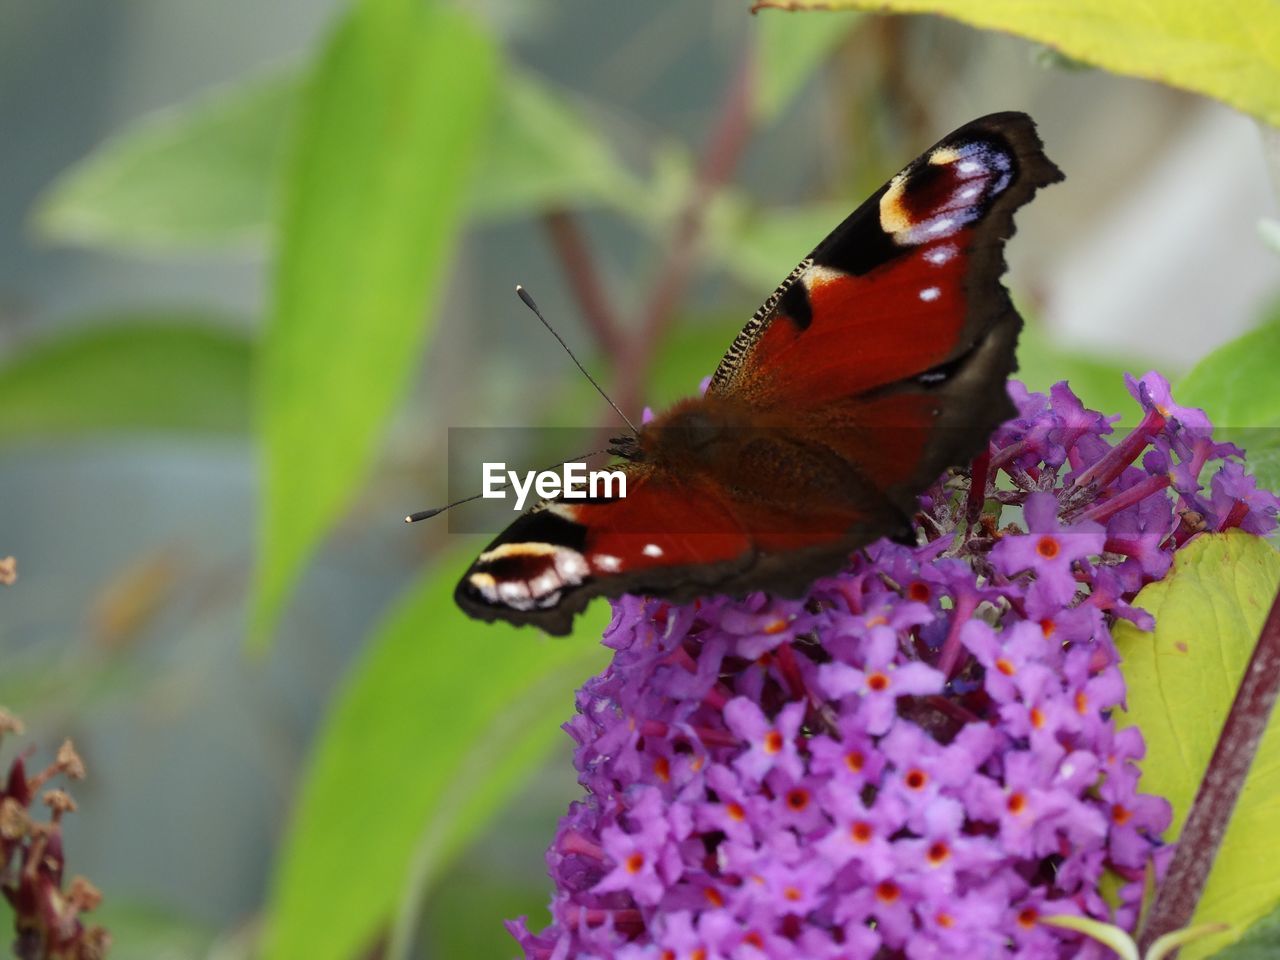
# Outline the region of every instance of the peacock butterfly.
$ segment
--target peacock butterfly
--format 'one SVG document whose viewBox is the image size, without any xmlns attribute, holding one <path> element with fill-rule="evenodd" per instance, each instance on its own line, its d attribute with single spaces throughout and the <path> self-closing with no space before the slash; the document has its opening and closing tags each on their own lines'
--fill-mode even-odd
<svg viewBox="0 0 1280 960">
<path fill-rule="evenodd" d="M 471 617 L 535 625 L 552 634 L 567 634 L 574 618 L 593 597 L 640 593 L 682 602 L 707 594 L 739 595 L 760 589 L 791 597 L 846 563 L 850 552 L 883 536 L 911 541 L 916 498 L 948 468 L 966 463 L 982 449 L 994 428 L 1015 413 L 1006 391 L 1021 322 L 1002 283 L 1004 241 L 1014 233 L 1013 214 L 1040 188 L 1063 178 L 1045 155 L 1033 121 L 1023 113 L 1003 112 L 976 119 L 943 138 L 865 201 L 797 266 L 748 321 L 718 365 L 703 396 L 683 401 L 611 447 L 628 479 L 626 497 L 545 501 L 518 518 L 481 553 L 457 586 L 454 599 Z"/>
</svg>

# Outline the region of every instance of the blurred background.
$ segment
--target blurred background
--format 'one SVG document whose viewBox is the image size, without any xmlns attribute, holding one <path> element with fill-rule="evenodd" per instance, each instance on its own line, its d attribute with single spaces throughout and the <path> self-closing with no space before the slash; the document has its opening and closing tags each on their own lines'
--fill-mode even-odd
<svg viewBox="0 0 1280 960">
<path fill-rule="evenodd" d="M 1120 374 L 1158 368 L 1172 379 L 1273 312 L 1280 275 L 1257 225 L 1277 211 L 1258 123 L 1205 97 L 1085 67 L 1038 44 L 935 18 L 748 12 L 745 2 L 482 0 L 437 17 L 396 0 L 340 1 L 0 0 L 0 554 L 17 557 L 18 583 L 0 590 L 0 702 L 22 716 L 40 763 L 71 735 L 90 769 L 67 829 L 68 863 L 102 888 L 117 957 L 511 957 L 502 917 L 546 915 L 543 852 L 575 788 L 564 734 L 574 686 L 600 665 L 601 612 L 563 641 L 467 622 L 445 596 L 476 542 L 439 523 L 405 528 L 401 516 L 447 498 L 449 427 L 594 426 L 610 418 L 559 348 L 511 294 L 521 282 L 629 411 L 693 391 L 745 319 L 805 252 L 882 181 L 955 126 L 994 109 L 1029 111 L 1066 179 L 1021 212 L 1007 281 L 1030 323 L 1020 355 L 1033 386 L 1068 377 L 1093 404 L 1132 419 Z"/>
</svg>

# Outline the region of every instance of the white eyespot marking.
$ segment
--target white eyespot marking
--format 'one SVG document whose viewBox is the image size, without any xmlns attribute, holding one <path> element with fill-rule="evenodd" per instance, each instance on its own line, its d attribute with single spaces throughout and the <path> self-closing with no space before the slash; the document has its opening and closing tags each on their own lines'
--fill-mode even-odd
<svg viewBox="0 0 1280 960">
<path fill-rule="evenodd" d="M 840 270 L 814 264 L 802 276 L 802 281 L 807 291 L 811 292 L 827 284 L 846 278 L 848 274 Z"/>
<path fill-rule="evenodd" d="M 929 250 L 924 254 L 924 258 L 930 263 L 936 265 L 941 265 L 946 263 L 952 259 L 956 252 L 955 248 L 949 245 L 942 245 Z"/>
<path fill-rule="evenodd" d="M 506 580 L 499 583 L 497 587 L 498 596 L 501 601 L 518 609 L 527 609 L 532 600 L 532 596 L 529 584 L 521 580 Z"/>
<path fill-rule="evenodd" d="M 531 593 L 534 597 L 544 597 L 553 592 L 558 593 L 563 584 L 554 569 L 549 568 L 527 582 Z"/>
<path fill-rule="evenodd" d="M 619 557 L 605 554 L 594 554 L 591 558 L 592 563 L 596 566 L 608 572 L 615 572 L 621 568 L 622 563 Z"/>
<path fill-rule="evenodd" d="M 976 161 L 967 159 L 962 161 L 956 166 L 961 173 L 971 174 L 981 172 L 983 169 L 982 165 Z"/>
<path fill-rule="evenodd" d="M 483 570 L 470 574 L 468 583 L 489 603 L 521 611 L 552 607 L 558 602 L 565 588 L 580 585 L 591 573 L 583 554 L 569 548 L 549 543 L 530 542 L 501 544 L 482 554 L 476 563 L 483 565 L 511 559 L 524 560 L 530 568 L 528 578 L 509 576 L 502 578 Z"/>
<path fill-rule="evenodd" d="M 974 186 L 961 190 L 958 195 L 961 200 L 970 200 L 977 196 L 980 192 L 980 187 Z"/>
<path fill-rule="evenodd" d="M 575 507 L 565 503 L 556 501 L 547 501 L 543 509 L 555 515 L 564 519 L 576 522 L 577 518 L 577 511 Z"/>
<path fill-rule="evenodd" d="M 939 298 L 941 292 L 938 287 L 928 287 L 920 291 L 919 296 L 920 300 L 927 302 L 933 301 Z"/>
<path fill-rule="evenodd" d="M 930 224 L 927 229 L 928 234 L 942 234 L 952 229 L 954 222 L 951 218 L 942 218 Z"/>
<path fill-rule="evenodd" d="M 566 584 L 579 584 L 590 574 L 589 567 L 583 556 L 578 552 L 564 548 L 559 548 L 554 559 L 556 571 Z"/>
<path fill-rule="evenodd" d="M 642 552 L 645 556 L 656 558 L 662 557 L 664 552 L 661 547 L 656 544 L 648 544 L 643 547 Z"/>
</svg>

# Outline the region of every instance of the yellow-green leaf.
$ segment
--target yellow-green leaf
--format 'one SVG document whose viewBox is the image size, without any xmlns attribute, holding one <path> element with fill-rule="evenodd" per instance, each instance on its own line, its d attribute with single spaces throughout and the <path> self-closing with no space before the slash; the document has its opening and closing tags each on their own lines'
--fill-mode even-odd
<svg viewBox="0 0 1280 960">
<path fill-rule="evenodd" d="M 410 913 L 439 877 L 557 745 L 568 741 L 560 727 L 574 712 L 573 690 L 604 665 L 608 653 L 597 641 L 608 615 L 608 605 L 600 601 L 587 612 L 573 638 L 550 638 L 534 630 L 468 620 L 453 603 L 452 588 L 472 554 L 454 553 L 442 560 L 436 572 L 414 587 L 375 635 L 348 678 L 318 737 L 276 870 L 268 910 L 262 960 L 344 960 L 361 955 L 390 928 L 397 913 Z"/>
<path fill-rule="evenodd" d="M 1280 581 L 1280 555 L 1262 539 L 1239 531 L 1201 536 L 1176 554 L 1173 569 L 1164 580 L 1149 585 L 1139 593 L 1136 604 L 1154 614 L 1155 633 L 1145 633 L 1122 621 L 1115 634 L 1128 687 L 1128 710 L 1122 722 L 1138 725 L 1148 746 L 1140 789 L 1166 797 L 1174 807 L 1173 837 L 1181 829 Z M 1183 948 L 1182 960 L 1205 958 L 1240 935 L 1245 928 L 1280 905 L 1280 833 L 1275 829 L 1280 791 L 1280 723 L 1273 717 L 1240 798 L 1193 923 L 1225 922 L 1233 925 L 1232 931 Z"/>
<path fill-rule="evenodd" d="M 497 56 L 486 36 L 463 13 L 413 0 L 367 0 L 355 8 L 333 36 L 305 92 L 284 185 L 273 308 L 263 344 L 259 396 L 265 470 L 260 561 L 253 612 L 253 637 L 262 641 L 306 561 L 366 474 L 388 417 L 418 359 L 450 256 L 475 152 L 490 111 Z"/>
<path fill-rule="evenodd" d="M 1273 0 L 1233 0 L 1217 4 L 1194 0 L 919 0 L 784 0 L 764 6 L 944 15 L 980 28 L 1004 31 L 1036 40 L 1074 59 L 1115 72 L 1153 80 L 1213 97 L 1280 126 L 1280 5 Z"/>
</svg>

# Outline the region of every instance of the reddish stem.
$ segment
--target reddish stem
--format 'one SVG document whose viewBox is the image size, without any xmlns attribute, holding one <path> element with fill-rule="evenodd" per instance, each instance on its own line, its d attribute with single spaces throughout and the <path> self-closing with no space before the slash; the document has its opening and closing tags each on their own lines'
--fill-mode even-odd
<svg viewBox="0 0 1280 960">
<path fill-rule="evenodd" d="M 969 528 L 973 528 L 980 520 L 985 503 L 987 481 L 992 461 L 992 456 L 988 445 L 973 461 L 971 471 L 971 481 L 968 493 L 966 508 L 966 521 Z"/>
<path fill-rule="evenodd" d="M 1117 512 L 1127 508 L 1168 487 L 1172 481 L 1167 473 L 1146 478 L 1119 494 L 1101 502 L 1095 502 L 1092 506 L 1073 517 L 1074 521 L 1103 521 Z"/>
<path fill-rule="evenodd" d="M 625 338 L 620 321 L 609 299 L 587 242 L 575 219 L 565 210 L 551 210 L 544 215 L 543 220 L 587 326 L 591 330 L 602 353 L 613 363 L 618 363 L 624 354 Z"/>
<path fill-rule="evenodd" d="M 649 299 L 642 313 L 643 321 L 632 341 L 632 347 L 620 369 L 616 401 L 623 411 L 638 407 L 650 369 L 695 271 L 706 212 L 719 189 L 728 181 L 747 142 L 751 129 L 755 66 L 754 52 L 748 49 L 733 79 L 720 112 L 720 119 L 709 141 L 699 169 L 696 183 L 678 219 Z"/>
<path fill-rule="evenodd" d="M 1227 827 L 1280 690 L 1280 596 L 1278 592 L 1266 620 L 1180 836 L 1175 855 L 1138 939 L 1143 953 L 1158 936 L 1186 927 L 1191 921 Z"/>
</svg>

